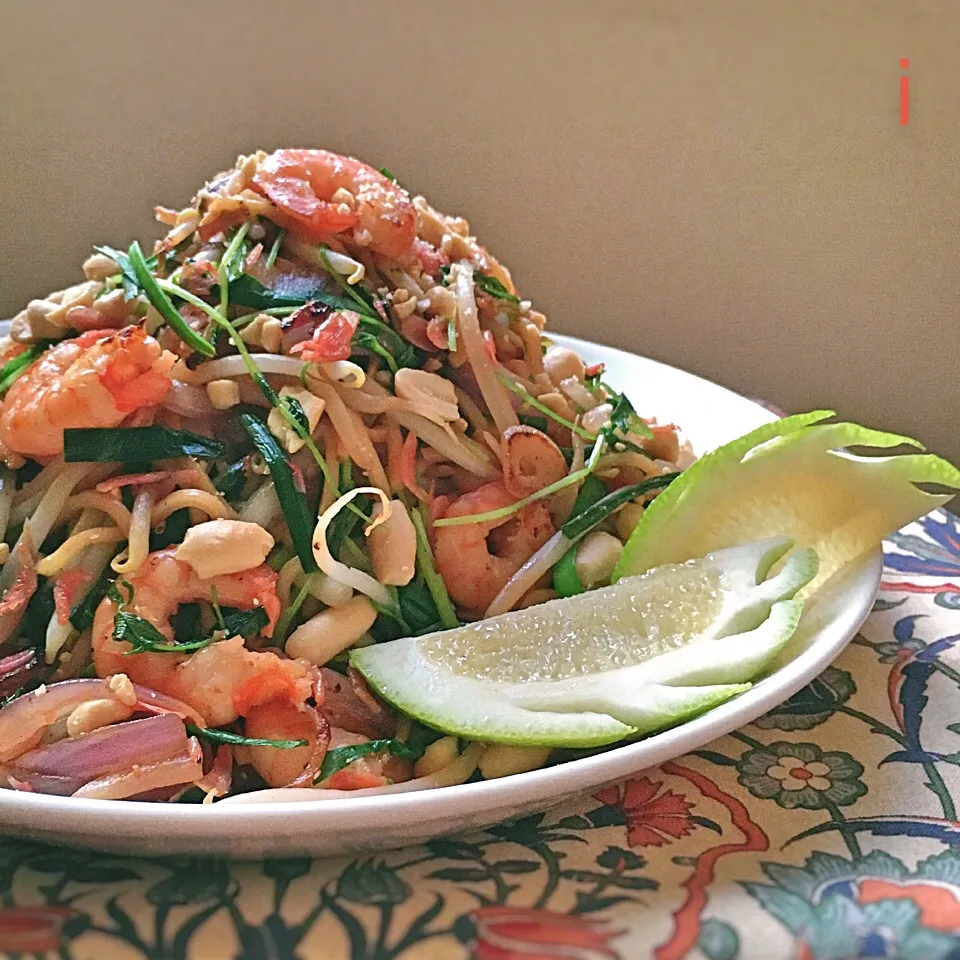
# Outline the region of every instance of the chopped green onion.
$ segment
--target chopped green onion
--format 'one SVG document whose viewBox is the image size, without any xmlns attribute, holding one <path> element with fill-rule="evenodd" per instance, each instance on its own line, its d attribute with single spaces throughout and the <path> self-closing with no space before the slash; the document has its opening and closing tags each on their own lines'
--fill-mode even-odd
<svg viewBox="0 0 960 960">
<path fill-rule="evenodd" d="M 32 345 L 25 351 L 10 360 L 0 368 L 0 395 L 6 392 L 15 381 L 25 372 L 28 367 L 46 351 L 53 341 L 42 341 Z"/>
<path fill-rule="evenodd" d="M 377 753 L 386 752 L 398 757 L 415 760 L 420 758 L 424 752 L 424 747 L 392 739 L 378 739 L 359 744 L 341 747 L 331 750 L 326 753 L 314 783 L 320 783 L 358 759 Z"/>
<path fill-rule="evenodd" d="M 286 232 L 285 230 L 279 229 L 271 247 L 265 260 L 264 265 L 267 270 L 271 269 L 275 263 Z"/>
<path fill-rule="evenodd" d="M 134 299 L 139 295 L 141 287 L 128 255 L 109 246 L 103 245 L 93 247 L 95 252 L 103 254 L 116 262 L 118 266 L 119 276 L 113 286 L 122 285 L 124 290 L 124 296 L 127 301 Z M 155 255 L 145 259 L 148 270 L 154 270 L 158 265 L 158 259 Z"/>
<path fill-rule="evenodd" d="M 613 491 L 595 502 L 565 523 L 561 529 L 563 535 L 572 540 L 576 540 L 598 524 L 620 506 L 654 490 L 666 487 L 681 474 L 669 473 L 654 477 L 650 477 L 638 483 Z"/>
<path fill-rule="evenodd" d="M 214 743 L 247 746 L 263 746 L 281 749 L 291 749 L 308 745 L 308 740 L 303 740 L 251 738 L 229 731 L 205 727 L 199 727 L 190 723 L 185 723 L 186 729 L 189 735 L 200 737 Z"/>
<path fill-rule="evenodd" d="M 416 533 L 416 554 L 422 575 L 436 607 L 442 626 L 446 629 L 452 629 L 461 626 L 442 578 L 437 571 L 422 515 L 418 509 L 412 507 L 410 514 Z"/>
<path fill-rule="evenodd" d="M 573 544 L 553 568 L 552 574 L 553 586 L 558 596 L 562 598 L 573 596 L 583 593 L 585 589 L 576 570 L 575 562 L 578 544 Z"/>
<path fill-rule="evenodd" d="M 64 430 L 64 457 L 66 462 L 134 462 L 151 461 L 186 456 L 206 460 L 214 459 L 224 453 L 224 445 L 221 441 L 187 431 L 175 430 L 159 426 L 120 428 L 73 428 Z"/>
<path fill-rule="evenodd" d="M 134 241 L 130 246 L 128 253 L 130 265 L 140 286 L 148 299 L 161 316 L 181 339 L 186 344 L 194 351 L 206 357 L 214 357 L 215 347 L 186 323 L 149 269 L 138 241 Z"/>
<path fill-rule="evenodd" d="M 277 496 L 284 514 L 291 537 L 304 571 L 308 573 L 317 570 L 312 548 L 312 533 L 313 523 L 304 497 L 296 488 L 293 473 L 286 456 L 265 424 L 253 414 L 245 413 L 240 415 L 240 422 L 270 471 Z"/>
</svg>

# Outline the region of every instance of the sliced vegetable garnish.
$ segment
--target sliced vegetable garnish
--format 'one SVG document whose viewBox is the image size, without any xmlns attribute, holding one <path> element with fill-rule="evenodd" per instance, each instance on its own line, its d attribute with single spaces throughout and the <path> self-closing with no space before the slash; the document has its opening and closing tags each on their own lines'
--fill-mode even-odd
<svg viewBox="0 0 960 960">
<path fill-rule="evenodd" d="M 510 391 L 523 399 L 524 403 L 561 425 L 575 433 L 582 438 L 591 441 L 595 440 L 597 435 L 564 418 L 542 403 L 513 378 L 499 371 L 495 374 L 499 381 Z"/>
<path fill-rule="evenodd" d="M 779 654 L 797 626 L 803 604 L 791 598 L 816 574 L 817 558 L 811 549 L 792 550 L 788 538 L 773 538 L 715 553 L 688 563 L 667 566 L 579 596 L 555 600 L 424 637 L 412 637 L 351 650 L 350 661 L 378 694 L 409 716 L 449 734 L 491 742 L 555 747 L 600 745 L 676 723 L 740 693 Z"/>
<path fill-rule="evenodd" d="M 252 414 L 244 413 L 239 417 L 241 424 L 265 462 L 271 474 L 277 495 L 287 523 L 295 549 L 305 572 L 314 572 L 317 567 L 313 554 L 311 537 L 313 521 L 304 496 L 298 490 L 291 466 L 282 450 L 264 422 Z"/>
<path fill-rule="evenodd" d="M 296 595 L 289 603 L 278 621 L 274 631 L 273 640 L 275 644 L 282 647 L 285 642 L 290 627 L 310 593 L 313 582 L 314 574 L 307 574 Z"/>
<path fill-rule="evenodd" d="M 385 752 L 397 757 L 414 760 L 420 759 L 424 752 L 423 747 L 393 739 L 379 739 L 364 743 L 336 748 L 327 752 L 314 782 L 319 783 L 327 779 L 353 762 L 364 757 Z"/>
<path fill-rule="evenodd" d="M 667 487 L 679 477 L 680 473 L 670 473 L 648 478 L 643 481 L 613 491 L 585 507 L 580 513 L 575 513 L 561 528 L 564 535 L 573 540 L 583 536 L 619 507 L 651 491 Z"/>
<path fill-rule="evenodd" d="M 68 429 L 64 431 L 64 455 L 66 462 L 143 462 L 187 456 L 203 460 L 212 460 L 222 455 L 225 448 L 222 442 L 213 438 L 186 431 L 157 426 L 143 427 L 87 428 Z"/>
<path fill-rule="evenodd" d="M 42 341 L 32 345 L 26 350 L 10 360 L 0 368 L 0 395 L 4 394 L 17 379 L 25 372 L 28 367 L 48 349 L 53 341 Z"/>
<path fill-rule="evenodd" d="M 280 749 L 291 749 L 307 745 L 308 741 L 301 739 L 276 739 L 252 738 L 226 730 L 206 727 L 199 727 L 191 723 L 185 723 L 188 734 L 202 738 L 214 743 L 243 746 L 259 746 L 272 747 Z"/>
<path fill-rule="evenodd" d="M 161 316 L 187 346 L 204 356 L 211 357 L 215 355 L 215 346 L 188 325 L 151 272 L 138 241 L 133 241 L 128 252 L 129 262 L 137 281 L 147 298 Z"/>
<path fill-rule="evenodd" d="M 917 454 L 880 457 L 851 456 L 844 448 L 852 446 L 887 449 L 905 444 L 923 449 L 918 441 L 848 423 L 819 423 L 833 415 L 831 411 L 817 411 L 774 421 L 701 457 L 647 508 L 627 544 L 614 574 L 614 579 L 762 536 L 789 535 L 799 544 L 813 547 L 821 559 L 821 571 L 806 592 L 812 592 L 841 566 L 880 544 L 885 536 L 950 500 L 951 496 L 922 492 L 915 484 L 927 483 L 960 490 L 960 470 L 938 456 Z"/>
<path fill-rule="evenodd" d="M 625 438 L 624 434 L 631 433 L 648 439 L 653 437 L 653 433 L 648 424 L 637 415 L 632 404 L 625 394 L 621 394 L 617 399 L 612 411 L 609 422 L 601 430 L 608 438 L 611 443 L 619 443 L 638 449 Z"/>
<path fill-rule="evenodd" d="M 244 263 L 247 251 L 244 245 L 245 238 L 253 222 L 248 220 L 239 226 L 224 253 L 217 270 L 217 276 L 220 295 L 219 310 L 224 316 L 228 316 L 229 296 L 229 284 L 243 273 Z"/>
</svg>

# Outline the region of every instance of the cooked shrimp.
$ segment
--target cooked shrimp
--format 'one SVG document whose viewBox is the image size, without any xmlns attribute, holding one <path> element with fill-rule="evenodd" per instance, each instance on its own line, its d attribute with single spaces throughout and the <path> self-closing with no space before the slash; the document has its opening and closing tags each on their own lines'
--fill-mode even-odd
<svg viewBox="0 0 960 960">
<path fill-rule="evenodd" d="M 65 429 L 83 427 L 116 427 L 134 410 L 159 404 L 171 386 L 169 371 L 176 359 L 142 329 L 130 326 L 119 331 L 107 330 L 90 331 L 78 337 L 60 342 L 38 359 L 9 389 L 0 413 L 0 445 L 14 452 L 34 457 L 52 457 L 63 451 Z"/>
<path fill-rule="evenodd" d="M 131 654 L 128 642 L 114 639 L 114 626 L 117 604 L 108 597 L 102 601 L 95 616 L 92 645 L 95 668 L 100 677 L 125 672 L 133 681 L 184 701 L 198 711 L 210 725 L 220 725 L 246 715 L 255 707 L 278 699 L 301 706 L 312 695 L 316 674 L 312 667 L 303 661 L 283 659 L 274 653 L 249 651 L 240 636 L 221 641 L 192 653 L 150 652 Z M 237 573 L 202 579 L 185 563 L 175 559 L 175 547 L 152 553 L 128 581 L 134 592 L 125 609 L 149 622 L 172 642 L 173 632 L 169 622 L 180 604 L 212 599 L 214 589 L 219 603 L 247 609 L 262 605 L 270 620 L 263 634 L 270 636 L 281 607 L 276 594 L 277 574 L 265 565 Z"/>
<path fill-rule="evenodd" d="M 278 209 L 282 225 L 311 241 L 318 242 L 346 234 L 354 243 L 393 259 L 401 258 L 411 250 L 416 236 L 416 213 L 408 194 L 393 181 L 359 160 L 320 149 L 282 149 L 270 154 L 261 162 L 252 182 Z"/>
<path fill-rule="evenodd" d="M 436 565 L 450 595 L 468 614 L 479 617 L 510 578 L 534 552 L 542 546 L 555 531 L 547 504 L 538 500 L 505 519 L 434 528 L 434 546 Z M 454 500 L 443 513 L 444 518 L 460 517 L 499 509 L 517 502 L 501 480 L 487 484 Z"/>
</svg>

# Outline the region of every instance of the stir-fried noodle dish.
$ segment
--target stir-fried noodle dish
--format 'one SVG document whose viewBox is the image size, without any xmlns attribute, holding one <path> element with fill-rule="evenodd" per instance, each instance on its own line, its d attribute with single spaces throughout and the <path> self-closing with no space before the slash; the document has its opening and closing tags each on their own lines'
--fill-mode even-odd
<svg viewBox="0 0 960 960">
<path fill-rule="evenodd" d="M 523 751 L 484 767 L 484 749 L 407 718 L 376 697 L 349 663 L 350 648 L 438 631 L 606 584 L 629 533 L 646 506 L 691 459 L 674 426 L 640 418 L 602 370 L 544 336 L 545 317 L 517 292 L 509 272 L 471 235 L 465 219 L 441 214 L 385 171 L 324 150 L 286 149 L 248 156 L 204 186 L 189 207 L 155 209 L 168 233 L 150 249 L 97 247 L 82 266 L 86 281 L 27 304 L 0 344 L 0 559 L 0 787 L 84 798 L 198 802 L 273 787 L 312 787 L 317 798 L 353 796 L 460 783 L 551 763 L 550 749 Z M 568 533 L 587 511 L 591 522 L 574 555 Z"/>
</svg>

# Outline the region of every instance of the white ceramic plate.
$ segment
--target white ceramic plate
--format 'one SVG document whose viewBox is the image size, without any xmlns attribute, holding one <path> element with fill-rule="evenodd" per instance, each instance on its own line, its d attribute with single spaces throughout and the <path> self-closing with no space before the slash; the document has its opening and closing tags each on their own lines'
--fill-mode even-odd
<svg viewBox="0 0 960 960">
<path fill-rule="evenodd" d="M 80 800 L 0 790 L 0 832 L 140 855 L 207 853 L 242 858 L 362 853 L 414 843 L 536 811 L 688 752 L 749 722 L 788 698 L 823 670 L 839 654 L 871 610 L 881 573 L 880 550 L 836 574 L 809 608 L 781 666 L 741 696 L 684 725 L 603 754 L 504 779 L 393 796 L 324 801 L 200 806 Z M 625 390 L 641 413 L 680 425 L 699 454 L 775 419 L 766 409 L 724 388 L 668 366 L 602 346 L 558 336 L 554 339 L 577 349 L 588 363 L 605 362 L 608 382 Z"/>
</svg>

